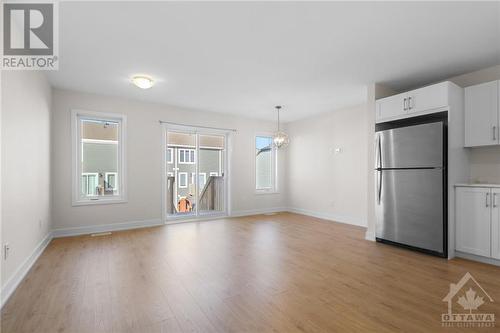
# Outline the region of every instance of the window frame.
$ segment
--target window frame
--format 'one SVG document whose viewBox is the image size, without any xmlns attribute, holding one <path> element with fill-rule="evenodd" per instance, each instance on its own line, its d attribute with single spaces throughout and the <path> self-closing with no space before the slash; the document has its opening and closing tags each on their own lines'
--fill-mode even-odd
<svg viewBox="0 0 500 333">
<path fill-rule="evenodd" d="M 273 142 L 273 134 L 269 133 L 256 133 L 253 138 L 253 162 L 254 168 L 253 172 L 254 182 L 254 189 L 256 194 L 279 194 L 278 183 L 278 151 Z M 256 144 L 257 137 L 266 137 L 271 138 L 271 187 L 267 188 L 257 188 L 257 161 L 255 153 L 257 149 L 257 142 Z"/>
<path fill-rule="evenodd" d="M 127 119 L 126 115 L 115 113 L 109 113 L 81 110 L 71 110 L 72 155 L 72 206 L 125 203 L 127 202 L 127 185 L 126 144 Z M 82 184 L 81 178 L 82 174 L 81 169 L 81 160 L 83 147 L 82 143 L 80 121 L 83 119 L 102 121 L 119 122 L 118 149 L 117 174 L 122 176 L 118 178 L 117 186 L 119 190 L 119 195 L 105 196 L 100 196 L 86 197 L 82 196 L 81 188 Z"/>
<path fill-rule="evenodd" d="M 219 175 L 219 173 L 217 172 L 210 172 L 209 175 L 209 177 L 212 176 L 218 177 Z"/>
<path fill-rule="evenodd" d="M 188 176 L 188 172 L 178 172 L 178 188 L 182 188 L 183 189 L 188 188 L 189 182 Z M 186 184 L 183 187 L 181 184 L 181 175 L 185 175 Z"/>
</svg>

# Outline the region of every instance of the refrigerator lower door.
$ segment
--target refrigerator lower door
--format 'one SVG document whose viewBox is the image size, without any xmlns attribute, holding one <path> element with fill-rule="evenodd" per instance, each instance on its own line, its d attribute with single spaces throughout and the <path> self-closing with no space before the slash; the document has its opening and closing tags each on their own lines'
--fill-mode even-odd
<svg viewBox="0 0 500 333">
<path fill-rule="evenodd" d="M 444 254 L 443 228 L 445 222 L 443 208 L 443 169 L 404 169 L 402 170 L 385 170 L 375 171 L 376 187 L 376 238 L 411 246 Z"/>
</svg>

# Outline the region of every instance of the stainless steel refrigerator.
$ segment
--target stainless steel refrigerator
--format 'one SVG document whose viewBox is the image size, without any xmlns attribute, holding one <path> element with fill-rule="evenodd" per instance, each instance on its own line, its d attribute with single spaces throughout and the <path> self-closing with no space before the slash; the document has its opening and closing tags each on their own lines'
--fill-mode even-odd
<svg viewBox="0 0 500 333">
<path fill-rule="evenodd" d="M 447 218 L 446 163 L 447 159 L 446 126 L 446 121 L 443 117 L 438 119 L 423 117 L 400 123 L 377 124 L 375 138 L 376 146 L 375 150 L 376 158 L 375 174 L 376 190 L 376 237 L 377 241 L 405 247 L 444 257 L 447 257 Z"/>
</svg>

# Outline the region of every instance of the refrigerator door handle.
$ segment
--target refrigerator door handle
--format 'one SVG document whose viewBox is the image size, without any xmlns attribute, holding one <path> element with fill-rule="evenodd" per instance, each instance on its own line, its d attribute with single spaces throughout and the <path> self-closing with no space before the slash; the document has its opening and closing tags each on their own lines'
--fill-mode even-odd
<svg viewBox="0 0 500 333">
<path fill-rule="evenodd" d="M 379 206 L 381 202 L 381 198 L 382 182 L 382 170 L 378 170 L 377 173 L 377 203 Z"/>
<path fill-rule="evenodd" d="M 381 143 L 381 136 L 379 133 L 377 136 L 376 159 L 376 168 L 382 168 L 382 160 Z"/>
</svg>

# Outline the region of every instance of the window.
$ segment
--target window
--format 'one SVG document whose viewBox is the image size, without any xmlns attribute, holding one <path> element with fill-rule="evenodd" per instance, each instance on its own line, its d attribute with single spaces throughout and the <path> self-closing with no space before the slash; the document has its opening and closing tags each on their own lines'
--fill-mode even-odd
<svg viewBox="0 0 500 333">
<path fill-rule="evenodd" d="M 204 187 L 206 183 L 206 173 L 199 173 L 198 177 L 199 181 L 199 191 L 203 190 Z"/>
<path fill-rule="evenodd" d="M 72 111 L 73 159 L 73 205 L 119 202 L 124 202 L 126 198 L 125 187 L 125 168 L 124 161 L 125 131 L 126 117 L 121 115 L 94 112 Z"/>
<path fill-rule="evenodd" d="M 173 162 L 173 148 L 168 148 L 167 151 L 167 162 L 168 164 L 172 164 Z"/>
<path fill-rule="evenodd" d="M 81 189 L 82 191 L 82 195 L 89 196 L 93 196 L 97 195 L 98 178 L 98 174 L 96 173 L 83 173 L 82 176 L 82 185 Z"/>
<path fill-rule="evenodd" d="M 255 141 L 255 176 L 256 182 L 255 187 L 258 192 L 267 193 L 272 193 L 276 192 L 276 150 L 273 144 L 272 136 L 256 136 Z"/>
<path fill-rule="evenodd" d="M 115 172 L 108 172 L 106 173 L 105 174 L 105 189 L 107 189 L 109 191 L 114 191 L 118 192 L 117 173 Z"/>
<path fill-rule="evenodd" d="M 187 172 L 180 172 L 178 173 L 179 177 L 179 188 L 187 188 L 188 184 L 188 176 Z"/>
<path fill-rule="evenodd" d="M 179 164 L 194 164 L 195 162 L 195 150 L 193 149 L 179 149 Z"/>
</svg>

